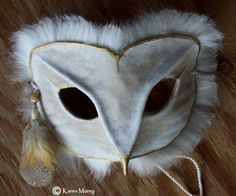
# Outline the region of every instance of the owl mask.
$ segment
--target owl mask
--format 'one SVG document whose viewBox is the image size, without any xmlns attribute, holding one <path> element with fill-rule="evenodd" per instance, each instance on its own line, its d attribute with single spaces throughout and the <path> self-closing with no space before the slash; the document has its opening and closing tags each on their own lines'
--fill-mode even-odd
<svg viewBox="0 0 236 196">
<path fill-rule="evenodd" d="M 175 155 L 184 155 L 192 151 L 201 138 L 205 127 L 210 122 L 212 115 L 211 109 L 215 102 L 216 98 L 215 69 L 216 70 L 215 56 L 219 49 L 222 36 L 207 17 L 189 13 L 183 13 L 167 10 L 158 13 L 145 14 L 128 23 L 119 26 L 112 24 L 97 26 L 77 16 L 58 17 L 53 19 L 45 18 L 35 25 L 24 28 L 14 34 L 14 57 L 16 61 L 16 80 L 22 82 L 26 85 L 21 110 L 25 119 L 30 122 L 24 132 L 20 172 L 25 180 L 31 185 L 42 186 L 51 181 L 54 170 L 71 169 L 79 170 L 77 164 L 80 160 L 84 161 L 98 179 L 109 172 L 113 162 L 121 162 L 125 175 L 128 168 L 142 175 L 153 175 L 158 165 L 168 169 L 176 160 Z"/>
</svg>

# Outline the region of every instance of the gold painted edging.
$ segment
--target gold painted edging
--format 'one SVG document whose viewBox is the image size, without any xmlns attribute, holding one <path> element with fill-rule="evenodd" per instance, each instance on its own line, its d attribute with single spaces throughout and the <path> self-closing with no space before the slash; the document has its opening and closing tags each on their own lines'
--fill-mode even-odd
<svg viewBox="0 0 236 196">
<path fill-rule="evenodd" d="M 92 48 L 96 50 L 104 52 L 108 54 L 115 60 L 117 66 L 117 70 L 119 74 L 119 61 L 126 51 L 133 47 L 140 45 L 146 42 L 149 42 L 154 41 L 159 39 L 178 38 L 183 39 L 187 39 L 192 41 L 199 46 L 198 54 L 196 58 L 196 62 L 198 57 L 201 46 L 201 44 L 199 40 L 193 36 L 181 34 L 167 34 L 165 35 L 160 35 L 147 37 L 134 42 L 122 48 L 117 52 L 116 52 L 111 49 L 107 47 L 102 46 L 93 44 L 89 44 L 82 42 L 58 41 L 49 43 L 33 48 L 30 53 L 29 60 L 29 65 L 31 72 L 32 76 L 32 80 L 34 83 L 34 78 L 32 68 L 32 59 L 34 54 L 38 52 L 51 46 L 63 46 L 61 45 L 78 46 Z M 64 149 L 75 156 L 79 157 L 80 158 L 86 159 L 107 160 L 111 162 L 122 162 L 122 160 L 118 161 L 116 161 L 104 158 L 85 156 L 87 155 L 82 155 L 70 149 L 64 144 L 58 141 L 58 140 L 55 135 L 54 137 L 55 139 L 58 144 Z M 129 159 L 133 159 L 141 157 L 159 150 L 171 144 L 172 142 L 171 142 L 165 146 L 161 148 L 142 155 L 138 155 Z M 185 127 L 184 127 L 176 137 L 173 141 L 180 135 Z M 186 126 L 190 120 L 190 116 L 188 120 L 186 123 Z M 196 95 L 195 98 L 193 105 L 195 105 L 194 104 L 196 100 Z M 192 105 L 191 112 L 189 113 L 193 113 L 192 112 L 193 107 Z M 195 80 L 195 86 L 196 84 L 195 92 L 197 87 Z"/>
</svg>

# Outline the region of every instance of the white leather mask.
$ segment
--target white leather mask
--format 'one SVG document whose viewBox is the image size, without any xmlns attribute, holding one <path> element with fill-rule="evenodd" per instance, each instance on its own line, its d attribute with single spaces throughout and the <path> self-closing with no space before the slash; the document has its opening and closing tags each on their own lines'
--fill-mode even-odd
<svg viewBox="0 0 236 196">
<path fill-rule="evenodd" d="M 140 174 L 149 175 L 155 171 L 157 164 L 169 168 L 175 161 L 174 155 L 183 155 L 192 151 L 201 138 L 204 128 L 210 121 L 212 115 L 209 109 L 214 106 L 216 93 L 215 77 L 214 73 L 216 68 L 215 55 L 219 49 L 222 36 L 205 16 L 166 10 L 156 14 L 148 14 L 140 16 L 134 22 L 119 26 L 115 25 L 97 26 L 75 16 L 42 20 L 36 25 L 25 28 L 14 35 L 15 45 L 15 58 L 17 63 L 18 73 L 16 77 L 18 81 L 34 82 L 40 94 L 39 100 L 36 104 L 40 117 L 40 122 L 45 125 L 53 136 L 50 140 L 52 147 L 56 152 L 56 161 L 52 163 L 57 168 L 72 166 L 74 157 L 82 158 L 97 177 L 104 176 L 110 169 L 112 162 L 122 162 L 125 174 L 128 167 Z M 32 185 L 43 185 L 49 181 L 39 182 L 35 178 L 27 181 Z M 25 117 L 31 110 L 31 106 L 26 106 Z M 69 163 L 61 160 L 66 158 Z M 24 95 L 27 99 L 30 95 Z"/>
</svg>

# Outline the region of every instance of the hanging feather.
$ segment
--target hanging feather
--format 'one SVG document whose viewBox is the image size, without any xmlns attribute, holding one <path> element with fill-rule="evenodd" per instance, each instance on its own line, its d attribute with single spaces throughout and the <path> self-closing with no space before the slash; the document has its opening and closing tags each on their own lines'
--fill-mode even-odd
<svg viewBox="0 0 236 196">
<path fill-rule="evenodd" d="M 20 174 L 28 184 L 35 186 L 44 186 L 52 181 L 54 174 L 56 163 L 55 152 L 50 144 L 49 137 L 49 133 L 46 126 L 43 125 L 40 118 L 39 113 L 37 106 L 37 102 L 39 101 L 40 97 L 40 93 L 38 89 L 35 89 L 31 96 L 31 101 L 33 105 L 31 115 L 31 123 L 26 128 L 23 135 L 22 154 L 20 164 Z"/>
</svg>

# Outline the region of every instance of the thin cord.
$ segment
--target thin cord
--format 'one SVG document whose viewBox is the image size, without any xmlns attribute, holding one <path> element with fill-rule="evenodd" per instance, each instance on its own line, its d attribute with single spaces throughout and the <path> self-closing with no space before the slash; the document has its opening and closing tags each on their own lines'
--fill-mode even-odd
<svg viewBox="0 0 236 196">
<path fill-rule="evenodd" d="M 196 161 L 192 158 L 187 156 L 174 156 L 177 158 L 185 159 L 191 161 L 194 165 L 196 170 L 198 183 L 199 193 L 200 196 L 203 196 L 203 189 L 202 185 L 201 176 L 200 168 Z M 158 168 L 173 182 L 184 192 L 189 196 L 193 196 L 193 194 L 192 194 L 182 185 L 173 177 L 163 168 L 159 165 L 158 164 Z"/>
</svg>

